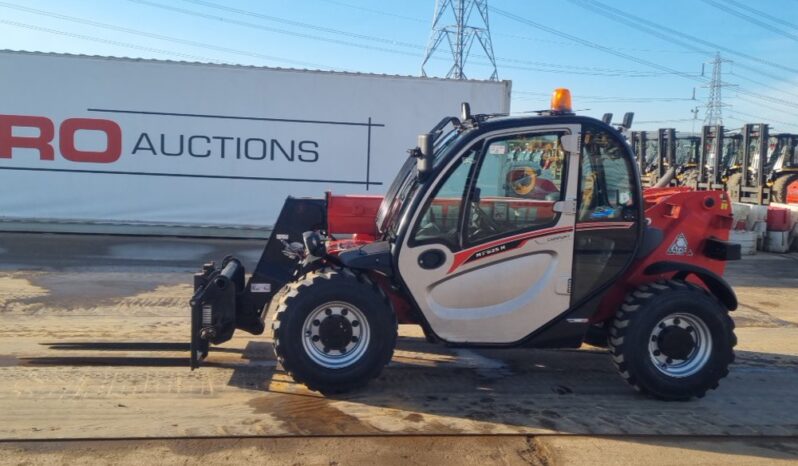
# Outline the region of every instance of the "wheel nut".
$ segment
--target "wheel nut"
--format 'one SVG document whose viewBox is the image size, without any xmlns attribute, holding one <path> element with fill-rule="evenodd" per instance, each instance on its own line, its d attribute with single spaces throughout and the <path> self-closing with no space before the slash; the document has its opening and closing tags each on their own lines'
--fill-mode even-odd
<svg viewBox="0 0 798 466">
<path fill-rule="evenodd" d="M 667 364 L 672 364 L 673 360 L 672 358 L 667 358 L 666 361 Z"/>
<path fill-rule="evenodd" d="M 325 353 L 329 353 L 330 349 L 331 348 L 325 347 L 323 349 L 324 354 Z"/>
<path fill-rule="evenodd" d="M 328 316 L 332 314 L 332 310 L 328 308 L 328 309 L 325 310 L 325 314 L 328 315 Z"/>
<path fill-rule="evenodd" d="M 351 339 L 351 341 L 355 343 L 359 341 L 359 338 L 357 336 L 353 336 Z"/>
<path fill-rule="evenodd" d="M 658 327 L 661 329 L 663 329 L 667 326 L 662 322 L 658 324 Z"/>
<path fill-rule="evenodd" d="M 313 335 L 311 339 L 312 339 L 313 342 L 318 342 L 320 339 L 321 338 L 317 335 Z"/>
<path fill-rule="evenodd" d="M 675 319 L 674 317 L 674 324 L 679 325 L 681 321 L 680 318 L 676 317 Z"/>
<path fill-rule="evenodd" d="M 346 316 L 348 314 L 348 310 L 345 308 L 341 310 L 341 315 Z"/>
<path fill-rule="evenodd" d="M 359 321 L 355 320 L 353 321 L 352 321 L 351 325 L 354 327 L 358 327 L 359 325 Z"/>
<path fill-rule="evenodd" d="M 656 350 L 653 352 L 654 356 L 660 356 L 661 354 L 662 353 L 658 350 Z"/>
<path fill-rule="evenodd" d="M 314 321 L 312 322 L 314 326 L 318 326 L 320 325 L 320 321 L 318 319 L 314 319 L 316 320 L 312 320 Z"/>
</svg>

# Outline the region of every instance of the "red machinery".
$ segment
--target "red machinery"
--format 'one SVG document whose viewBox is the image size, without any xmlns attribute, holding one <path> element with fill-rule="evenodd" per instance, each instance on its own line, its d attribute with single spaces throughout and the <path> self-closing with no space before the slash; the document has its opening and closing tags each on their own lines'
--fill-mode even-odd
<svg viewBox="0 0 798 466">
<path fill-rule="evenodd" d="M 631 150 L 619 132 L 604 122 L 572 114 L 568 91 L 557 90 L 551 112 L 536 117 L 512 118 L 471 115 L 466 104 L 461 118 L 448 117 L 423 136 L 384 197 L 327 195 L 324 199 L 288 199 L 261 258 L 247 281 L 241 261 L 229 257 L 218 266 L 209 263 L 195 278 L 195 293 L 192 299 L 192 368 L 208 355 L 209 345 L 226 342 L 237 328 L 259 335 L 269 315 L 277 359 L 295 380 L 322 392 L 337 392 L 363 386 L 391 360 L 399 323 L 420 324 L 429 341 L 464 347 L 577 347 L 586 341 L 608 346 L 622 377 L 637 389 L 663 399 L 690 399 L 716 387 L 734 358 L 734 325 L 728 313 L 737 307 L 736 295 L 722 277 L 726 260 L 739 259 L 740 247 L 727 242 L 732 220 L 729 198 L 723 191 L 691 191 L 685 188 L 642 189 Z M 537 151 L 542 147 L 546 150 L 548 166 Z"/>
</svg>

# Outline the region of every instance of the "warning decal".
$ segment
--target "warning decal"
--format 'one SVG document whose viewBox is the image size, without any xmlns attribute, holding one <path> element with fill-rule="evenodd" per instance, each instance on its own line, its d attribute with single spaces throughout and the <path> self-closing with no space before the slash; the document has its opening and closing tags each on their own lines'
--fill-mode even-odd
<svg viewBox="0 0 798 466">
<path fill-rule="evenodd" d="M 669 247 L 667 251 L 667 255 L 674 255 L 693 256 L 693 251 L 689 247 L 686 237 L 683 233 L 679 233 L 673 242 Z"/>
</svg>

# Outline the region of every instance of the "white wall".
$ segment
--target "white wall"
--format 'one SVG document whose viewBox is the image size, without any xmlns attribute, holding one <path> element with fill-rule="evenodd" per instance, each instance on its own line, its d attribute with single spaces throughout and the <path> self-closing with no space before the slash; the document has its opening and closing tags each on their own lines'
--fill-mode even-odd
<svg viewBox="0 0 798 466">
<path fill-rule="evenodd" d="M 55 125 L 54 160 L 42 160 L 38 149 L 14 148 L 9 159 L 0 152 L 0 218 L 27 219 L 269 226 L 275 219 L 286 195 L 321 197 L 326 190 L 342 193 L 383 193 L 417 137 L 445 115 L 458 115 L 460 101 L 470 101 L 474 113 L 509 112 L 510 83 L 447 80 L 105 58 L 7 52 L 0 52 L 0 115 L 30 115 L 46 117 Z M 112 119 L 122 130 L 121 156 L 111 163 L 67 161 L 59 149 L 59 125 L 68 118 Z M 103 151 L 107 147 L 105 134 L 94 131 L 77 131 L 74 141 L 79 150 Z M 293 140 L 296 148 L 293 162 L 271 147 L 263 154 L 263 140 L 270 146 L 273 139 L 289 151 Z M 38 130 L 15 126 L 13 136 L 38 136 Z M 162 136 L 168 152 L 178 152 L 182 134 L 183 154 L 172 157 L 161 153 Z M 192 149 L 197 156 L 189 155 L 188 141 L 194 135 Z M 252 159 L 247 158 L 244 151 L 247 139 Z M 145 132 L 153 146 L 141 137 Z M 225 156 L 220 152 L 224 140 Z"/>
</svg>

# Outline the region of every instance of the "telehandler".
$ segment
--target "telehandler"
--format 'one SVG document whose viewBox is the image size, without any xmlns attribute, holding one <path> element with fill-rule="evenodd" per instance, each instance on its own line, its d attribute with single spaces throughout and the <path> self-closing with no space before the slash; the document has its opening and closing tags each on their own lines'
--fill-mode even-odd
<svg viewBox="0 0 798 466">
<path fill-rule="evenodd" d="M 208 263 L 195 277 L 192 300 L 191 365 L 195 369 L 208 354 L 209 345 L 227 342 L 238 328 L 257 335 L 265 330 L 268 315 L 276 356 L 281 366 L 294 380 L 322 393 L 338 393 L 363 386 L 379 375 L 392 358 L 399 324 L 420 324 L 428 340 L 455 347 L 490 347 L 577 348 L 588 338 L 608 346 L 611 358 L 623 378 L 637 390 L 668 401 L 701 397 L 727 374 L 736 341 L 730 312 L 738 306 L 735 293 L 722 277 L 726 260 L 739 259 L 739 246 L 727 242 L 732 221 L 729 197 L 722 191 L 691 191 L 685 188 L 642 189 L 633 153 L 620 131 L 599 120 L 573 114 L 569 90 L 556 89 L 550 110 L 523 117 L 472 115 L 466 103 L 459 118 L 448 117 L 420 137 L 385 196 L 327 194 L 320 199 L 288 198 L 255 269 L 247 280 L 242 262 L 230 256 L 217 265 Z M 517 148 L 528 148 L 529 156 L 517 157 Z"/>
</svg>

